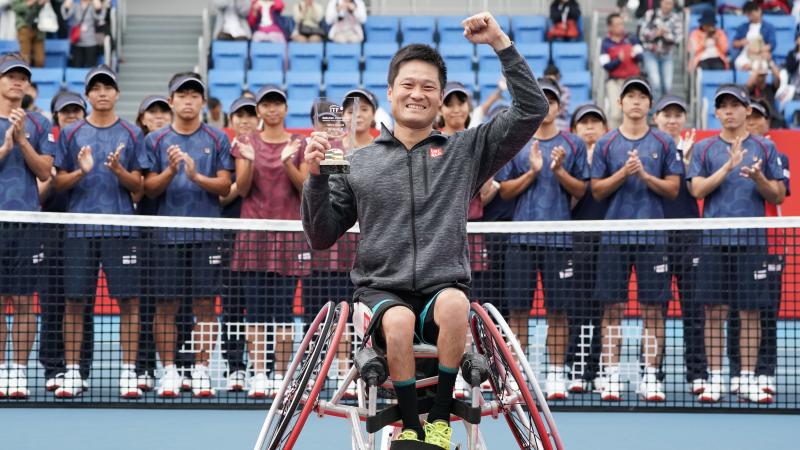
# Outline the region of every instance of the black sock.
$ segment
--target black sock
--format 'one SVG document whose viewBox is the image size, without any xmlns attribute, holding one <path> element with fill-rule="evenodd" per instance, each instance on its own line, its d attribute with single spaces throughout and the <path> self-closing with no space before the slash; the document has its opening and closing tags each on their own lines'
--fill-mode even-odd
<svg viewBox="0 0 800 450">
<path fill-rule="evenodd" d="M 410 429 L 416 432 L 419 440 L 424 440 L 425 436 L 424 431 L 420 423 L 418 409 L 418 403 L 416 385 L 416 377 L 411 379 L 397 382 L 393 382 L 399 405 L 401 412 L 402 420 L 404 429 Z"/>
<path fill-rule="evenodd" d="M 456 382 L 456 378 L 458 373 L 458 368 L 449 368 L 439 364 L 439 371 L 437 389 L 436 395 L 434 400 L 434 404 L 428 415 L 428 422 L 432 423 L 437 420 L 450 421 L 450 411 L 453 398 L 454 387 Z"/>
</svg>

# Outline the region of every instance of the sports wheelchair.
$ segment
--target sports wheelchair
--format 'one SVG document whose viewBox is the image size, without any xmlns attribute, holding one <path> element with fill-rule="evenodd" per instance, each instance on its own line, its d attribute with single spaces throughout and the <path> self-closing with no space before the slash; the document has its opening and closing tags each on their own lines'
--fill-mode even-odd
<svg viewBox="0 0 800 450">
<path fill-rule="evenodd" d="M 388 366 L 382 354 L 371 346 L 368 336 L 355 356 L 355 363 L 329 401 L 319 398 L 350 315 L 350 304 L 329 302 L 320 311 L 310 325 L 292 361 L 260 431 L 254 450 L 291 450 L 296 443 L 309 416 L 314 412 L 320 417 L 330 416 L 348 419 L 352 430 L 352 449 L 357 450 L 391 450 L 437 448 L 427 444 L 398 441 L 393 445 L 392 438 L 401 431 L 400 410 L 392 400 L 393 386 L 388 377 Z M 461 365 L 461 375 L 471 387 L 470 404 L 454 398 L 450 420 L 463 422 L 467 436 L 465 450 L 488 450 L 479 428 L 480 418 L 504 416 L 520 449 L 564 450 L 554 421 L 525 354 L 500 313 L 492 304 L 471 303 L 469 326 L 475 352 L 466 353 Z M 414 345 L 417 373 L 418 408 L 421 416 L 431 409 L 437 381 L 437 348 L 429 345 Z M 357 302 L 353 308 L 353 323 L 356 335 L 363 339 L 372 316 L 372 310 Z M 349 383 L 357 383 L 357 404 L 351 405 L 342 401 Z M 480 386 L 488 380 L 493 394 L 485 400 Z"/>
</svg>

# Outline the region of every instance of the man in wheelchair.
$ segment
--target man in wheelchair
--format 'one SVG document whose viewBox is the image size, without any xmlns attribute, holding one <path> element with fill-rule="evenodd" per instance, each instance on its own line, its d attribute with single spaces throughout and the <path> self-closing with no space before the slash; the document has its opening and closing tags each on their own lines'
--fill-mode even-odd
<svg viewBox="0 0 800 450">
<path fill-rule="evenodd" d="M 473 44 L 488 44 L 497 52 L 513 101 L 511 107 L 487 123 L 447 137 L 432 128 L 442 102 L 447 70 L 441 56 L 432 46 L 413 44 L 399 50 L 390 64 L 388 94 L 395 122 L 394 133 L 384 127 L 375 142 L 346 156 L 351 165 L 350 174 L 320 175 L 320 162 L 331 145 L 325 132 L 314 132 L 304 153 L 311 173 L 303 188 L 302 222 L 308 240 L 313 249 L 327 249 L 358 221 L 360 228 L 360 242 L 351 277 L 356 287 L 355 299 L 373 310 L 373 340 L 386 349 L 390 376 L 394 384 L 404 428 L 398 439 L 424 442 L 449 450 L 452 430 L 448 422 L 458 368 L 464 353 L 469 306 L 468 295 L 471 278 L 466 229 L 468 204 L 483 184 L 518 153 L 535 132 L 548 110 L 548 104 L 526 62 L 489 12 L 464 20 L 464 36 Z M 438 347 L 439 369 L 437 392 L 426 422 L 421 425 L 418 412 L 413 344 L 415 339 Z"/>
</svg>

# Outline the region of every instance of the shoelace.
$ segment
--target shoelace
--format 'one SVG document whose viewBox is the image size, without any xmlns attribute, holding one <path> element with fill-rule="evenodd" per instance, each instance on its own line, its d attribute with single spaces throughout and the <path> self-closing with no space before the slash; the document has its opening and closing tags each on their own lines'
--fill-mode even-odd
<svg viewBox="0 0 800 450">
<path fill-rule="evenodd" d="M 425 440 L 426 443 L 438 446 L 444 449 L 449 450 L 451 441 L 452 428 L 446 423 L 441 421 L 437 421 L 433 423 L 426 423 L 424 428 L 426 433 Z"/>
<path fill-rule="evenodd" d="M 407 440 L 418 441 L 418 437 L 416 432 L 413 430 L 403 430 L 398 437 L 398 440 Z"/>
</svg>

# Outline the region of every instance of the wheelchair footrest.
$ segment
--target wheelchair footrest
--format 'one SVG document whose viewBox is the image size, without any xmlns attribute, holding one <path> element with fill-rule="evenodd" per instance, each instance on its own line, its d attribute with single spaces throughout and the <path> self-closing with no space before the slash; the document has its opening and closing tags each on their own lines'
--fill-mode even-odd
<svg viewBox="0 0 800 450">
<path fill-rule="evenodd" d="M 417 441 L 394 441 L 391 446 L 389 450 L 441 450 L 441 447 L 423 442 Z"/>
<path fill-rule="evenodd" d="M 374 416 L 367 417 L 366 422 L 366 429 L 368 433 L 376 433 L 385 427 L 402 419 L 399 406 L 395 404 L 381 410 Z M 481 420 L 481 407 L 473 408 L 461 400 L 453 399 L 450 410 L 451 414 L 456 416 L 471 424 L 479 424 Z M 434 401 L 434 397 L 429 396 L 418 400 L 418 410 L 420 414 L 428 413 L 431 409 Z"/>
</svg>

